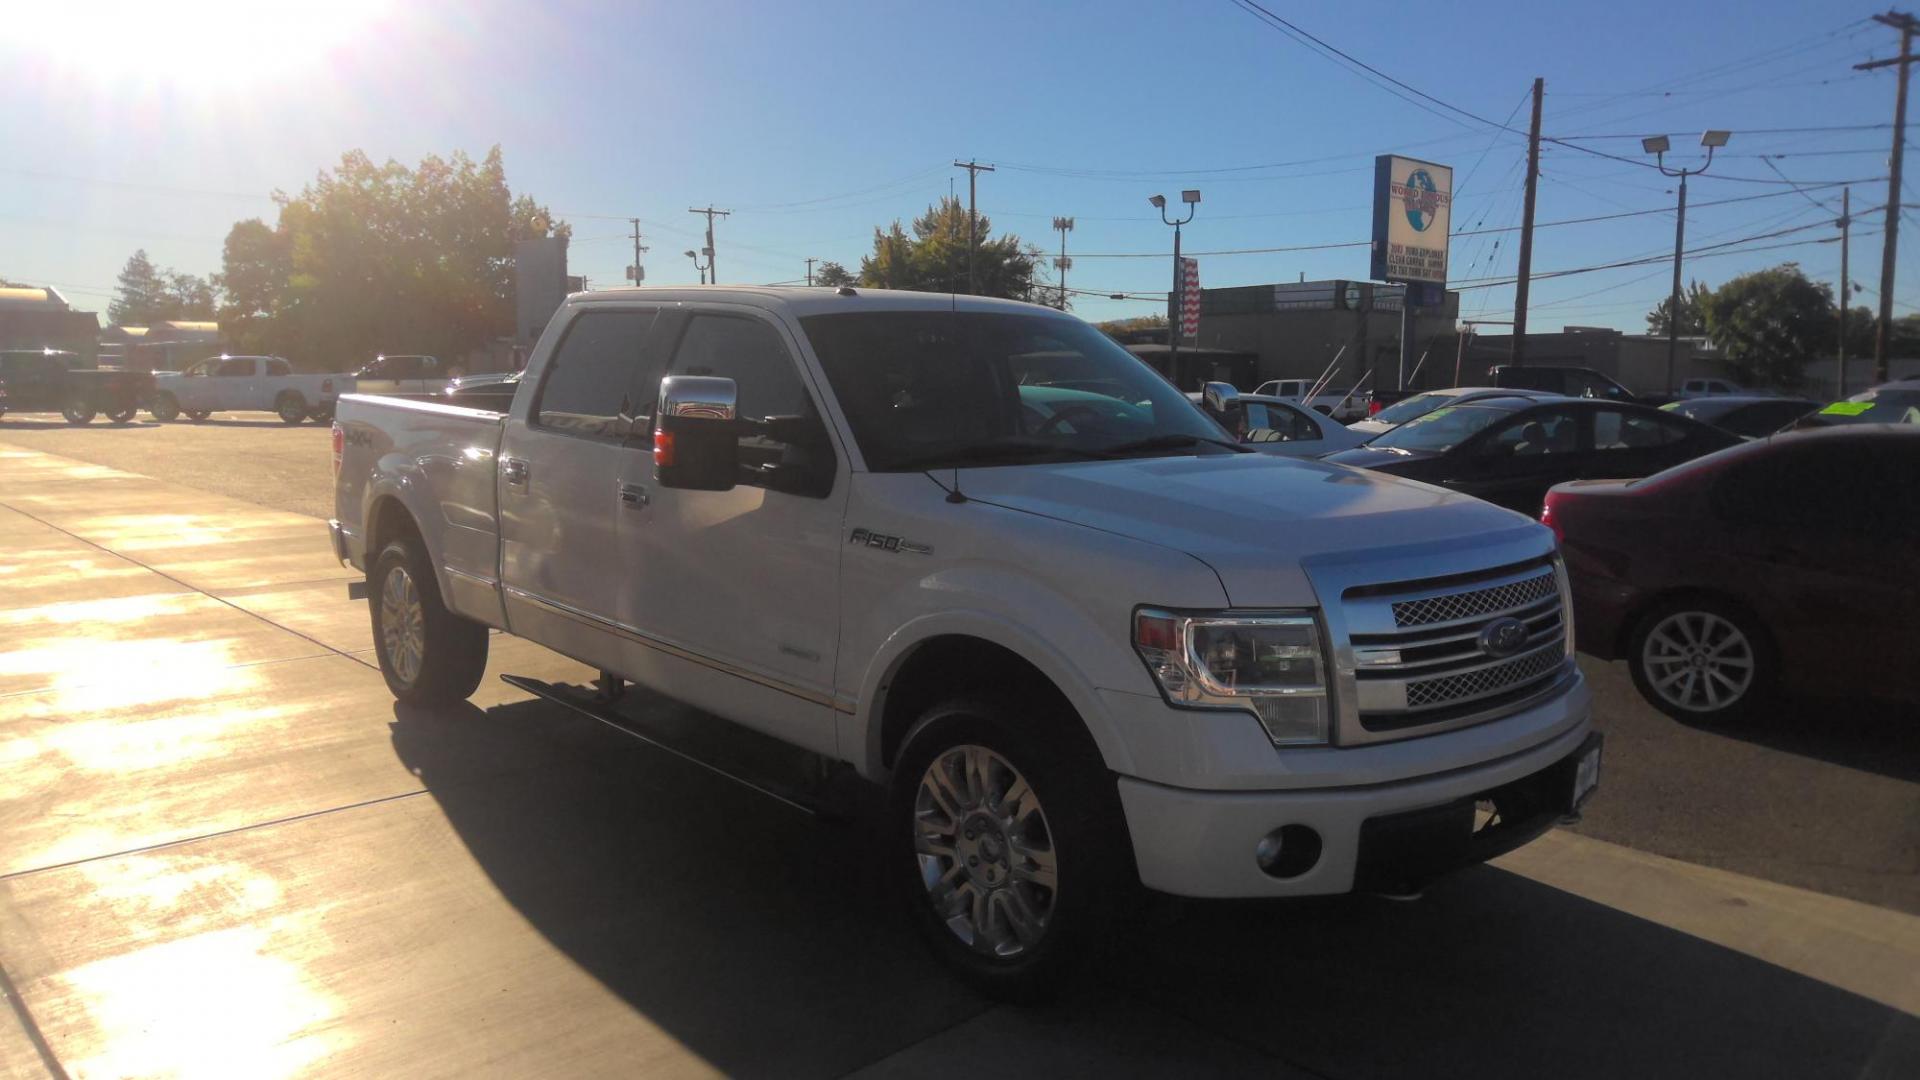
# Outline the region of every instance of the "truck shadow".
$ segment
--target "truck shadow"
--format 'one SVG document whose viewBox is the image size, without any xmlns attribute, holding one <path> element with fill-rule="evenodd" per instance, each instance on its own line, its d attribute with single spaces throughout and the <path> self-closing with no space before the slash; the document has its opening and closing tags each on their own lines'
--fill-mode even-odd
<svg viewBox="0 0 1920 1080">
<path fill-rule="evenodd" d="M 848 825 L 827 825 L 543 701 L 497 707 L 426 711 L 396 706 L 391 738 L 398 757 L 419 775 L 478 864 L 529 923 L 631 1006 L 725 1073 L 832 1077 L 908 1050 L 891 1064 L 897 1073 L 975 1075 L 985 1068 L 1126 1074 L 1187 1073 L 1274 1075 L 1289 1065 L 1327 1077 L 1920 1076 L 1920 1020 L 1842 990 L 1494 868 L 1460 874 L 1417 905 L 1364 900 L 1167 906 L 1124 947 L 1117 945 L 1051 1007 L 1015 1011 L 1021 1041 L 940 1035 L 991 1010 L 933 962 L 891 904 L 874 855 L 876 824 L 870 812 Z M 1141 1049 L 1140 1014 L 1171 1012 L 1174 1044 Z M 654 698 L 640 707 L 710 732 L 726 723 Z M 561 766 L 502 773 L 502 762 L 555 761 Z"/>
</svg>

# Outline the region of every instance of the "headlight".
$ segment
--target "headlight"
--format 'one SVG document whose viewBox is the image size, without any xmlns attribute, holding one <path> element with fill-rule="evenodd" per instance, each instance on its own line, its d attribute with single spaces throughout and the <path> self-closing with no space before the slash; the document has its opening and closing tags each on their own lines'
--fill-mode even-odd
<svg viewBox="0 0 1920 1080">
<path fill-rule="evenodd" d="M 1181 614 L 1155 609 L 1140 609 L 1135 614 L 1134 645 L 1170 704 L 1187 708 L 1237 709 L 1254 713 L 1276 745 L 1314 745 L 1328 742 L 1329 712 L 1326 684 L 1327 663 L 1316 619 L 1308 612 L 1279 612 L 1254 615 Z"/>
</svg>

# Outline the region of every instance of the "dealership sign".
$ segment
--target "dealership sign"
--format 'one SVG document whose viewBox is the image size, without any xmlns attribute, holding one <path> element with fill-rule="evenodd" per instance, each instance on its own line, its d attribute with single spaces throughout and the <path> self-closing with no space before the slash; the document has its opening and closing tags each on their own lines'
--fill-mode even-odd
<svg viewBox="0 0 1920 1080">
<path fill-rule="evenodd" d="M 1452 168 L 1396 155 L 1381 155 L 1376 158 L 1371 277 L 1384 282 L 1444 284 L 1447 278 L 1448 247 L 1452 188 Z"/>
</svg>

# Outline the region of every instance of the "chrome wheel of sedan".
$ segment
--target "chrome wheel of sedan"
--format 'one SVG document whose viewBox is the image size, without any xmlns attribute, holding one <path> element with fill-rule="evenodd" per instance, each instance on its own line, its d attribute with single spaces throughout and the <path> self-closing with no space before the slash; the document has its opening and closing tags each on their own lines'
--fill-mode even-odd
<svg viewBox="0 0 1920 1080">
<path fill-rule="evenodd" d="M 1758 657 L 1753 643 L 1737 624 L 1712 612 L 1696 610 L 1679 610 L 1667 615 L 1646 632 L 1639 656 L 1647 685 L 1668 704 L 1691 713 L 1713 713 L 1733 707 L 1751 691 L 1757 672 Z"/>
<path fill-rule="evenodd" d="M 976 953 L 1002 960 L 1018 957 L 1043 939 L 1054 913 L 1058 892 L 1058 868 L 1052 835 L 1041 801 L 1024 776 L 1004 757 L 981 745 L 956 745 L 937 756 L 922 775 L 915 800 L 914 847 L 923 883 L 935 912 L 953 934 Z"/>
<path fill-rule="evenodd" d="M 420 674 L 425 648 L 425 613 L 416 584 L 404 567 L 395 566 L 387 572 L 382 590 L 380 625 L 383 645 L 394 674 L 402 683 L 413 684 Z"/>
</svg>

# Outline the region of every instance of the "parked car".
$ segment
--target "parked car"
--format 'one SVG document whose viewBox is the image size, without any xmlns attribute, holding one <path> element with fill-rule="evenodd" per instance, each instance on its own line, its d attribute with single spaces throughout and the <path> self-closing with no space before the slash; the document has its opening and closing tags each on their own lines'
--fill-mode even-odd
<svg viewBox="0 0 1920 1080">
<path fill-rule="evenodd" d="M 1593 369 L 1582 367 L 1547 365 L 1496 365 L 1489 370 L 1489 380 L 1495 387 L 1540 391 L 1570 397 L 1590 397 L 1622 402 L 1634 402 L 1641 399 L 1613 379 Z"/>
<path fill-rule="evenodd" d="M 1820 407 L 1816 401 L 1800 398 L 1761 396 L 1717 395 L 1695 396 L 1661 406 L 1662 410 L 1710 424 L 1746 438 L 1761 438 L 1780 430 Z"/>
<path fill-rule="evenodd" d="M 1626 659 L 1640 692 L 1659 709 L 1680 719 L 1735 720 L 1767 702 L 1776 688 L 1833 696 L 1883 697 L 1920 703 L 1920 666 L 1914 663 L 1920 579 L 1920 427 L 1871 424 L 1783 434 L 1711 455 L 1643 480 L 1578 482 L 1554 488 L 1547 497 L 1545 519 L 1558 534 L 1572 580 L 1579 647 L 1599 659 Z"/>
<path fill-rule="evenodd" d="M 215 411 L 274 411 L 286 424 L 298 424 L 310 417 L 320 422 L 331 418 L 337 397 L 353 388 L 353 377 L 339 374 L 295 374 L 289 361 L 280 357 L 223 355 L 201 361 L 178 373 L 157 373 L 150 411 L 157 420 L 171 421 L 183 414 L 193 421 L 203 421 Z"/>
<path fill-rule="evenodd" d="M 1289 400 L 1259 395 L 1240 395 L 1227 383 L 1208 384 L 1208 392 L 1187 395 L 1238 440 L 1259 452 L 1294 457 L 1315 457 L 1360 445 L 1365 438 L 1329 418 Z"/>
<path fill-rule="evenodd" d="M 1316 412 L 1333 417 L 1343 423 L 1364 418 L 1369 414 L 1372 394 L 1367 390 L 1355 390 L 1350 394 L 1351 385 L 1345 389 L 1331 387 L 1307 400 L 1307 395 L 1314 381 L 1310 379 L 1281 379 L 1264 382 L 1255 388 L 1254 395 L 1272 397 L 1305 405 Z"/>
<path fill-rule="evenodd" d="M 434 394 L 445 390 L 451 381 L 467 374 L 464 366 L 456 362 L 447 362 L 431 355 L 381 354 L 354 373 L 354 392 L 382 394 Z"/>
<path fill-rule="evenodd" d="M 538 343 L 506 415 L 359 394 L 342 398 L 334 436 L 337 555 L 364 573 L 379 666 L 398 699 L 425 706 L 459 701 L 479 685 L 493 628 L 531 638 L 603 671 L 600 696 L 516 677 L 516 684 L 595 716 L 612 717 L 627 679 L 808 751 L 885 787 L 883 874 L 935 951 L 964 976 L 995 994 L 1037 989 L 1101 934 L 1130 881 L 1188 897 L 1261 897 L 1414 891 L 1435 875 L 1523 844 L 1581 804 L 1601 766 L 1550 531 L 1474 500 L 1378 475 L 1246 451 L 1171 384 L 1089 324 L 1049 308 L 974 297 L 887 291 L 715 287 L 601 291 L 569 295 Z M 1027 377 L 1065 351 L 1100 394 Z M 1475 831 L 1482 802 L 1499 812 Z"/>
<path fill-rule="evenodd" d="M 1794 421 L 1796 427 L 1809 428 L 1845 425 L 1890 423 L 1920 425 L 1920 378 L 1893 381 L 1870 389 L 1845 400 L 1831 403 Z"/>
<path fill-rule="evenodd" d="M 1733 396 L 1750 397 L 1761 396 L 1748 389 L 1728 380 L 1717 378 L 1692 378 L 1684 381 L 1680 387 L 1679 398 L 1683 400 L 1719 396 Z"/>
<path fill-rule="evenodd" d="M 8 412 L 59 412 L 70 424 L 85 425 L 102 413 L 117 425 L 130 422 L 152 389 L 153 376 L 140 372 L 78 367 L 81 357 L 69 351 L 42 348 L 0 350 L 0 416 Z"/>
<path fill-rule="evenodd" d="M 1546 399 L 1562 396 L 1548 392 L 1516 390 L 1493 387 L 1454 387 L 1428 391 L 1404 398 L 1361 420 L 1348 425 L 1349 430 L 1370 437 L 1445 406 L 1462 404 L 1493 397 Z"/>
<path fill-rule="evenodd" d="M 1377 470 L 1438 485 L 1532 515 L 1538 513 L 1548 487 L 1577 478 L 1639 478 L 1738 442 L 1739 437 L 1704 424 L 1644 406 L 1591 399 L 1495 397 L 1435 410 L 1377 436 L 1359 448 L 1327 456 L 1326 461 Z"/>
<path fill-rule="evenodd" d="M 442 400 L 449 404 L 505 412 L 519 388 L 521 372 L 468 375 L 451 379 L 441 394 Z"/>
</svg>

